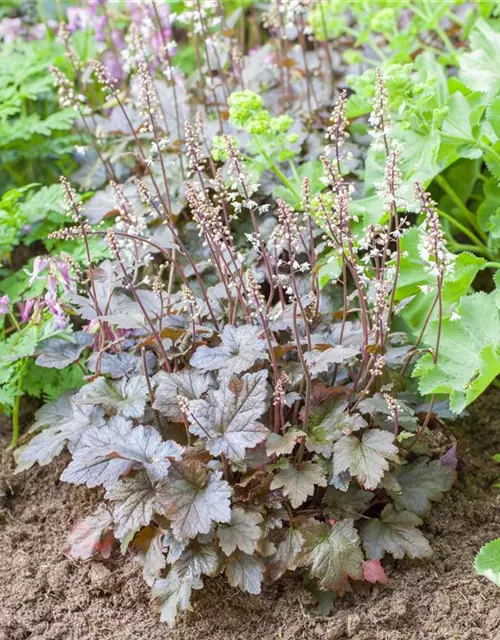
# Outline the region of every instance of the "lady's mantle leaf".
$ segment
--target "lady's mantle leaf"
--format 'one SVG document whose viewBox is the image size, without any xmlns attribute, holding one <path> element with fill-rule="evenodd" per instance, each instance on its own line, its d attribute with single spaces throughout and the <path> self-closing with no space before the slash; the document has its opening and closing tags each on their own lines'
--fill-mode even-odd
<svg viewBox="0 0 500 640">
<path fill-rule="evenodd" d="M 207 400 L 195 400 L 189 403 L 190 415 L 188 416 L 191 423 L 190 431 L 206 441 L 206 446 L 209 452 L 215 456 L 223 454 L 233 463 L 244 459 L 246 449 L 254 447 L 264 439 L 268 433 L 268 429 L 258 421 L 266 409 L 267 385 L 267 370 L 243 375 L 241 379 L 237 380 L 237 385 L 230 384 L 232 381 L 223 380 L 219 389 L 210 391 Z"/>
<path fill-rule="evenodd" d="M 155 399 L 153 407 L 170 419 L 176 421 L 182 421 L 182 414 L 178 402 L 179 395 L 191 400 L 199 399 L 208 390 L 212 383 L 210 376 L 191 369 L 186 369 L 176 373 L 168 373 L 161 371 L 154 376 L 154 382 L 158 385 L 155 392 Z"/>
<path fill-rule="evenodd" d="M 190 604 L 192 589 L 200 589 L 204 586 L 200 578 L 188 578 L 181 580 L 179 576 L 175 571 L 171 570 L 166 578 L 157 580 L 154 585 L 152 595 L 153 601 L 156 606 L 161 612 L 161 621 L 173 626 L 178 611 L 193 611 Z"/>
<path fill-rule="evenodd" d="M 36 350 L 35 355 L 37 355 L 36 362 L 37 366 L 51 368 L 62 369 L 77 361 L 84 349 L 94 342 L 94 337 L 86 332 L 80 331 L 68 336 L 68 339 L 56 338 L 52 338 L 41 342 Z"/>
<path fill-rule="evenodd" d="M 499 587 L 500 585 L 500 539 L 497 539 L 490 542 L 481 548 L 475 560 L 475 568 L 477 572 L 490 580 Z"/>
<path fill-rule="evenodd" d="M 344 364 L 349 360 L 359 354 L 359 349 L 352 347 L 346 347 L 341 345 L 337 345 L 322 351 L 316 349 L 305 353 L 305 359 L 313 376 L 319 375 L 321 373 L 326 373 L 330 365 L 339 364 Z"/>
<path fill-rule="evenodd" d="M 210 371 L 221 370 L 229 374 L 237 374 L 248 370 L 257 360 L 268 359 L 266 351 L 267 342 L 258 336 L 263 332 L 259 327 L 245 325 L 238 327 L 227 325 L 223 329 L 221 345 L 212 348 L 205 346 L 200 346 L 193 355 L 190 361 L 191 365 L 206 372 Z"/>
<path fill-rule="evenodd" d="M 356 477 L 361 485 L 368 490 L 376 489 L 384 473 L 389 467 L 386 457 L 395 456 L 398 452 L 397 446 L 393 445 L 394 434 L 377 429 L 372 429 L 365 432 L 361 440 L 351 435 L 342 437 L 334 446 L 333 462 L 335 476 L 345 471 L 349 471 L 351 475 Z"/>
<path fill-rule="evenodd" d="M 270 576 L 273 580 L 280 578 L 288 570 L 292 570 L 296 568 L 296 559 L 303 546 L 304 539 L 298 527 L 291 525 L 286 531 L 284 537 L 279 544 L 276 552 L 268 565 Z"/>
<path fill-rule="evenodd" d="M 230 524 L 226 525 L 221 525 L 218 527 L 217 534 L 222 551 L 228 556 L 232 554 L 237 548 L 250 555 L 254 553 L 258 542 L 262 535 L 262 531 L 259 525 L 263 520 L 262 516 L 259 513 L 246 511 L 242 508 L 236 507 L 232 511 Z"/>
<path fill-rule="evenodd" d="M 184 450 L 175 441 L 162 441 L 160 435 L 153 427 L 140 425 L 134 428 L 128 421 L 119 418 L 110 421 L 109 425 L 103 428 L 92 428 L 83 435 L 79 448 L 75 451 L 73 459 L 61 476 L 61 480 L 76 484 L 86 484 L 91 488 L 102 484 L 105 488 L 110 489 L 120 477 L 135 467 L 143 467 L 152 481 L 162 480 L 167 475 L 170 465 L 170 458 L 178 459 Z"/>
<path fill-rule="evenodd" d="M 311 519 L 301 530 L 304 540 L 303 548 L 299 555 L 297 563 L 298 566 L 310 566 L 311 574 L 318 579 L 322 588 L 343 593 L 345 588 L 348 578 L 363 579 L 363 556 L 358 535 L 352 521 L 346 520 L 337 523 L 331 528 L 324 523 Z"/>
<path fill-rule="evenodd" d="M 487 92 L 497 92 L 500 87 L 500 73 L 498 65 L 498 57 L 500 53 L 500 35 L 483 20 L 477 19 L 470 37 L 472 52 L 462 54 L 459 59 L 460 75 L 465 85 L 474 91 Z"/>
<path fill-rule="evenodd" d="M 101 377 L 86 385 L 80 390 L 76 397 L 76 402 L 82 405 L 86 404 L 101 405 L 107 413 L 122 415 L 125 417 L 136 418 L 141 418 L 144 412 L 145 407 L 148 394 L 147 384 L 144 376 L 134 376 L 128 379 L 124 378 L 118 381 L 111 381 Z"/>
<path fill-rule="evenodd" d="M 293 508 L 298 508 L 308 497 L 313 495 L 316 486 L 326 486 L 327 484 L 325 471 L 320 465 L 310 461 L 308 461 L 296 466 L 291 465 L 279 471 L 277 475 L 274 477 L 270 486 L 271 490 L 282 488 L 283 495 L 289 498 Z"/>
<path fill-rule="evenodd" d="M 410 511 L 421 517 L 425 516 L 429 510 L 431 501 L 441 501 L 444 492 L 450 490 L 456 477 L 456 472 L 451 468 L 443 464 L 438 460 L 430 461 L 424 457 L 410 464 L 403 465 L 394 471 L 393 475 L 400 487 L 400 491 L 396 492 L 389 491 L 397 509 Z"/>
<path fill-rule="evenodd" d="M 241 552 L 237 552 L 227 559 L 226 573 L 229 583 L 232 587 L 238 587 L 243 591 L 256 595 L 260 593 L 264 570 L 264 564 L 261 558 Z"/>
<path fill-rule="evenodd" d="M 386 573 L 381 565 L 379 560 L 368 560 L 363 562 L 363 568 L 364 580 L 373 584 L 377 583 L 383 584 L 387 584 L 388 578 Z"/>
<path fill-rule="evenodd" d="M 222 480 L 220 472 L 208 472 L 198 461 L 191 461 L 186 463 L 174 465 L 168 484 L 164 485 L 159 496 L 165 515 L 170 519 L 173 533 L 180 540 L 194 538 L 200 533 L 205 534 L 209 532 L 213 522 L 229 523 L 231 519 L 230 501 L 231 491 L 230 485 L 226 481 Z"/>
<path fill-rule="evenodd" d="M 92 556 L 95 551 L 99 551 L 105 557 L 109 557 L 111 547 L 110 540 L 113 540 L 112 532 L 110 536 L 113 519 L 109 510 L 100 504 L 94 513 L 76 524 L 68 534 L 67 545 L 64 551 L 66 555 L 74 559 L 88 560 Z"/>
<path fill-rule="evenodd" d="M 362 525 L 360 532 L 364 548 L 369 558 L 378 560 L 382 558 L 385 552 L 392 554 L 396 559 L 401 559 L 406 555 L 413 559 L 427 557 L 432 553 L 428 540 L 423 535 L 416 527 L 422 525 L 422 520 L 414 514 L 407 511 L 397 512 L 392 505 L 387 505 L 382 512 L 380 519 L 372 519 Z"/>
<path fill-rule="evenodd" d="M 450 394 L 450 407 L 453 412 L 458 413 L 479 396 L 500 372 L 500 314 L 496 305 L 494 293 L 488 294 L 482 292 L 463 297 L 457 310 L 460 320 L 455 322 L 449 318 L 443 319 L 441 326 L 441 338 L 438 364 L 434 364 L 431 354 L 427 354 L 419 360 L 412 375 L 419 378 L 419 389 L 422 394 Z M 425 334 L 425 341 L 428 345 L 434 346 L 438 327 L 435 321 Z"/>
</svg>

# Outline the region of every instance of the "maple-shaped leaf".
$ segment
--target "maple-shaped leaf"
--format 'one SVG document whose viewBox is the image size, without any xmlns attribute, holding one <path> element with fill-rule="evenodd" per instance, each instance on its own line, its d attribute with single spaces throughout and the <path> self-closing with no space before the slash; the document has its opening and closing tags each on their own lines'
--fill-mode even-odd
<svg viewBox="0 0 500 640">
<path fill-rule="evenodd" d="M 263 520 L 262 516 L 256 512 L 246 511 L 240 507 L 236 507 L 232 510 L 230 522 L 226 525 L 219 525 L 217 532 L 221 549 L 229 557 L 237 548 L 250 555 L 254 553 L 258 542 L 262 535 L 262 530 L 259 525 Z"/>
<path fill-rule="evenodd" d="M 116 524 L 115 535 L 121 540 L 131 533 L 150 523 L 156 506 L 156 488 L 145 471 L 141 470 L 133 476 L 123 478 L 107 491 L 105 497 L 115 503 L 113 507 L 113 517 Z"/>
<path fill-rule="evenodd" d="M 276 552 L 271 559 L 268 566 L 270 576 L 274 581 L 284 575 L 287 570 L 292 570 L 296 568 L 296 562 L 298 555 L 302 548 L 304 539 L 299 527 L 292 524 L 285 532 L 283 538 L 278 545 Z"/>
<path fill-rule="evenodd" d="M 323 487 L 327 485 L 325 470 L 318 463 L 307 461 L 296 466 L 292 465 L 280 470 L 274 477 L 270 486 L 271 490 L 281 489 L 284 496 L 289 498 L 292 507 L 296 509 L 307 500 L 307 498 L 313 495 L 316 486 Z"/>
<path fill-rule="evenodd" d="M 191 365 L 205 372 L 220 370 L 230 374 L 236 374 L 249 370 L 257 360 L 269 359 L 266 352 L 267 342 L 259 336 L 263 333 L 261 328 L 248 325 L 237 327 L 230 325 L 225 325 L 222 335 L 222 341 L 219 346 L 210 348 L 204 345 L 199 347 L 193 355 L 190 361 Z"/>
<path fill-rule="evenodd" d="M 500 539 L 491 541 L 482 547 L 475 559 L 474 566 L 477 573 L 487 578 L 500 588 Z"/>
<path fill-rule="evenodd" d="M 373 584 L 378 583 L 383 584 L 387 584 L 388 578 L 379 560 L 367 560 L 363 562 L 363 568 L 364 580 Z"/>
<path fill-rule="evenodd" d="M 358 535 L 352 520 L 343 520 L 330 527 L 326 524 L 313 519 L 306 523 L 301 530 L 304 540 L 304 544 L 297 561 L 297 566 L 309 566 L 311 575 L 318 579 L 320 586 L 325 589 L 343 593 L 349 577 L 353 579 L 363 579 L 363 556 Z"/>
<path fill-rule="evenodd" d="M 258 420 L 267 409 L 267 370 L 245 374 L 239 379 L 229 381 L 222 379 L 220 388 L 216 390 L 210 390 L 206 400 L 195 400 L 189 403 L 189 409 L 190 431 L 205 441 L 208 451 L 215 456 L 223 454 L 232 462 L 238 462 L 244 458 L 246 449 L 252 448 L 265 439 L 269 430 Z"/>
<path fill-rule="evenodd" d="M 173 533 L 180 540 L 190 539 L 209 532 L 213 523 L 226 523 L 230 521 L 231 517 L 230 503 L 231 487 L 222 477 L 220 472 L 210 472 L 200 463 L 196 461 L 190 461 L 182 464 L 174 464 L 168 483 L 163 486 L 159 496 L 163 509 L 163 513 L 170 519 Z"/>
<path fill-rule="evenodd" d="M 212 577 L 216 576 L 219 572 L 221 567 L 221 562 L 219 554 L 212 544 L 201 544 L 196 541 L 192 541 L 184 550 L 178 560 L 174 563 L 173 568 L 178 574 L 181 579 L 192 578 L 196 578 L 205 575 Z"/>
<path fill-rule="evenodd" d="M 210 375 L 204 374 L 192 369 L 187 368 L 179 372 L 173 373 L 169 373 L 161 371 L 154 376 L 153 380 L 157 386 L 155 392 L 155 399 L 153 407 L 172 421 L 182 421 L 183 415 L 178 402 L 178 396 L 182 396 L 190 400 L 199 399 L 213 384 Z"/>
<path fill-rule="evenodd" d="M 105 352 L 100 354 L 99 361 L 99 370 L 101 374 L 106 374 L 113 378 L 131 377 L 142 373 L 142 361 L 140 357 L 131 353 L 124 352 L 113 354 Z M 154 366 L 156 362 L 156 355 L 149 350 L 146 354 L 146 363 L 148 374 L 152 374 L 154 370 Z M 95 353 L 91 355 L 86 364 L 90 371 L 95 372 L 98 359 L 98 354 Z"/>
<path fill-rule="evenodd" d="M 153 586 L 155 581 L 160 577 L 167 564 L 162 542 L 163 532 L 160 528 L 150 525 L 142 528 L 138 534 L 134 537 L 130 535 L 133 539 L 133 546 L 136 551 L 133 559 L 142 566 L 143 570 L 142 574 L 145 581 L 149 586 Z"/>
<path fill-rule="evenodd" d="M 279 456 L 291 454 L 297 442 L 297 439 L 306 435 L 306 432 L 293 428 L 286 431 L 283 435 L 272 433 L 268 437 L 266 443 L 266 453 L 268 456 L 275 455 Z"/>
<path fill-rule="evenodd" d="M 239 550 L 226 559 L 226 569 L 225 569 L 229 584 L 233 587 L 237 587 L 245 592 L 256 595 L 260 594 L 264 571 L 264 563 L 262 559 L 256 556 L 249 555 Z"/>
<path fill-rule="evenodd" d="M 62 369 L 77 361 L 84 350 L 93 343 L 95 337 L 83 331 L 79 331 L 67 336 L 67 339 L 59 338 L 51 338 L 43 341 L 39 344 L 35 353 L 36 357 L 36 365 L 41 367 Z"/>
<path fill-rule="evenodd" d="M 335 475 L 348 470 L 351 475 L 357 478 L 359 483 L 367 490 L 376 489 L 384 473 L 389 467 L 387 458 L 395 456 L 398 452 L 398 448 L 393 443 L 395 437 L 392 433 L 376 429 L 366 430 L 361 439 L 351 435 L 342 437 L 334 446 L 333 466 Z"/>
<path fill-rule="evenodd" d="M 327 372 L 330 366 L 344 364 L 359 354 L 359 349 L 354 347 L 348 347 L 340 345 L 336 345 L 325 350 L 314 349 L 305 353 L 304 357 L 308 365 L 310 372 L 314 376 Z"/>
<path fill-rule="evenodd" d="M 175 571 L 171 570 L 166 578 L 157 580 L 154 584 L 152 594 L 153 603 L 156 608 L 160 610 L 161 614 L 160 618 L 162 622 L 167 622 L 169 626 L 173 626 L 176 616 L 179 611 L 192 611 L 191 602 L 192 589 L 200 589 L 204 586 L 200 578 L 188 578 L 181 580 L 179 576 Z"/>
<path fill-rule="evenodd" d="M 170 459 L 178 459 L 184 450 L 175 441 L 163 441 L 154 427 L 140 425 L 136 427 L 122 418 L 111 419 L 107 427 L 90 429 L 83 436 L 78 449 L 74 452 L 73 459 L 63 473 L 60 479 L 75 484 L 86 484 L 91 488 L 102 484 L 105 488 L 110 489 L 120 477 L 135 467 L 144 467 L 152 481 L 159 480 L 166 476 L 171 464 Z"/>
<path fill-rule="evenodd" d="M 95 552 L 99 552 L 105 557 L 109 557 L 113 538 L 112 528 L 113 520 L 112 516 L 109 510 L 102 505 L 99 505 L 95 512 L 75 525 L 68 534 L 67 545 L 64 550 L 64 554 L 74 559 L 88 560 Z"/>
<path fill-rule="evenodd" d="M 428 513 L 431 501 L 441 501 L 444 492 L 450 490 L 456 478 L 456 472 L 438 460 L 430 461 L 426 457 L 422 457 L 409 464 L 402 465 L 392 473 L 399 486 L 397 491 L 389 491 L 397 510 L 409 510 L 422 518 Z"/>
<path fill-rule="evenodd" d="M 347 518 L 356 520 L 364 513 L 375 494 L 371 492 L 351 486 L 345 492 L 332 487 L 327 488 L 324 499 L 328 507 L 327 511 L 329 516 L 336 519 Z"/>
<path fill-rule="evenodd" d="M 104 413 L 102 408 L 90 405 L 80 406 L 76 405 L 69 399 L 63 411 L 61 403 L 58 409 L 51 412 L 51 415 L 47 414 L 43 421 L 51 420 L 53 426 L 46 428 L 36 435 L 25 445 L 16 450 L 15 457 L 17 463 L 16 474 L 29 468 L 34 464 L 46 465 L 52 461 L 54 457 L 60 454 L 66 444 L 70 451 L 74 452 L 78 446 L 84 433 L 93 427 L 98 428 L 105 426 Z"/>
<path fill-rule="evenodd" d="M 117 381 L 108 380 L 103 377 L 98 378 L 92 382 L 84 386 L 75 397 L 75 401 L 80 405 L 90 404 L 102 406 L 107 413 L 121 415 L 132 418 L 141 418 L 143 414 L 148 396 L 148 390 L 146 380 L 144 376 L 138 375 L 128 379 L 124 378 Z"/>
<path fill-rule="evenodd" d="M 308 450 L 322 455 L 329 458 L 332 455 L 334 443 L 340 439 L 343 435 L 348 435 L 367 426 L 366 421 L 357 413 L 351 415 L 346 411 L 347 403 L 343 401 L 335 405 L 330 412 L 321 420 L 318 422 L 313 421 L 308 429 L 306 441 L 306 446 Z"/>
<path fill-rule="evenodd" d="M 371 519 L 364 523 L 360 530 L 363 546 L 369 559 L 381 559 L 386 552 L 392 554 L 396 559 L 401 559 L 406 555 L 412 559 L 426 557 L 432 554 L 429 542 L 417 528 L 422 524 L 422 520 L 414 514 L 407 511 L 398 512 L 390 505 L 386 505 L 379 519 Z"/>
</svg>

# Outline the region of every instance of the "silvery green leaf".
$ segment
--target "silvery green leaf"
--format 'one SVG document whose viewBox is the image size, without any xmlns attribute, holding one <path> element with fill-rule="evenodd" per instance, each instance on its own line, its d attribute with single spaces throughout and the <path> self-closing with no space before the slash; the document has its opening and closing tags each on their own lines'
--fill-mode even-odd
<svg viewBox="0 0 500 640">
<path fill-rule="evenodd" d="M 268 436 L 266 443 L 266 452 L 268 456 L 275 455 L 279 456 L 291 454 L 296 444 L 298 438 L 300 438 L 306 435 L 306 433 L 297 429 L 290 429 L 283 434 L 283 435 L 272 433 Z"/>
<path fill-rule="evenodd" d="M 304 539 L 298 527 L 292 525 L 285 531 L 284 536 L 277 548 L 275 555 L 272 557 L 268 566 L 270 576 L 274 581 L 284 575 L 287 570 L 292 570 L 296 568 L 296 560 L 299 553 L 301 551 Z"/>
<path fill-rule="evenodd" d="M 375 424 L 386 430 L 394 430 L 393 410 L 388 405 L 383 395 L 378 393 L 369 398 L 366 398 L 359 403 L 358 408 L 359 412 L 371 415 L 374 423 Z M 408 431 L 413 432 L 417 430 L 419 422 L 414 410 L 406 403 L 398 399 L 398 425 Z"/>
<path fill-rule="evenodd" d="M 441 501 L 444 492 L 450 490 L 456 478 L 456 472 L 451 468 L 442 464 L 439 460 L 430 461 L 426 458 L 422 457 L 409 464 L 402 465 L 394 471 L 393 475 L 399 486 L 399 490 L 390 493 L 396 507 L 399 511 L 406 510 L 410 511 L 421 517 L 427 515 L 432 501 Z"/>
<path fill-rule="evenodd" d="M 333 486 L 337 490 L 344 492 L 348 491 L 350 485 L 351 479 L 351 474 L 347 471 L 340 472 L 342 473 L 332 475 L 329 481 L 329 485 Z"/>
<path fill-rule="evenodd" d="M 120 480 L 106 492 L 105 498 L 115 503 L 113 507 L 113 517 L 116 524 L 115 534 L 118 539 L 122 540 L 130 533 L 136 531 L 150 523 L 156 504 L 156 488 L 145 471 L 140 471 L 133 476 L 127 477 Z"/>
<path fill-rule="evenodd" d="M 105 352 L 101 354 L 99 369 L 101 374 L 106 374 L 113 378 L 119 378 L 128 377 L 142 373 L 142 367 L 141 358 L 131 353 L 125 352 L 114 354 Z M 153 352 L 149 351 L 146 354 L 146 362 L 149 375 L 153 373 L 156 358 Z M 95 372 L 97 359 L 97 354 L 93 353 L 86 363 L 90 371 Z"/>
<path fill-rule="evenodd" d="M 162 571 L 166 566 L 166 558 L 162 546 L 162 533 L 157 529 L 151 527 L 151 536 L 144 546 L 136 554 L 134 558 L 143 568 L 142 574 L 145 581 L 149 586 L 153 586 L 155 581 L 160 577 Z"/>
<path fill-rule="evenodd" d="M 143 415 L 148 395 L 147 383 L 144 376 L 139 375 L 115 381 L 108 380 L 103 377 L 100 377 L 83 387 L 76 396 L 75 401 L 80 405 L 88 404 L 101 405 L 107 413 L 122 415 L 125 417 L 135 418 L 139 418 Z"/>
<path fill-rule="evenodd" d="M 267 342 L 259 336 L 263 333 L 261 328 L 248 325 L 237 327 L 230 325 L 225 325 L 222 335 L 222 343 L 216 347 L 200 346 L 193 355 L 190 361 L 191 365 L 205 372 L 210 371 L 222 370 L 229 374 L 236 374 L 246 371 L 254 365 L 257 360 L 267 360 L 268 356 L 266 352 Z"/>
<path fill-rule="evenodd" d="M 429 542 L 417 528 L 422 524 L 422 520 L 414 514 L 407 511 L 397 512 L 392 505 L 386 505 L 379 518 L 369 520 L 362 525 L 360 533 L 366 553 L 368 558 L 378 560 L 382 558 L 385 552 L 392 554 L 396 559 L 401 559 L 406 555 L 412 559 L 426 557 L 432 554 Z"/>
<path fill-rule="evenodd" d="M 337 345 L 322 351 L 316 349 L 307 352 L 303 355 L 313 376 L 316 376 L 322 373 L 326 373 L 331 365 L 340 365 L 345 364 L 350 360 L 359 354 L 359 349 L 354 347 L 346 347 L 341 345 Z"/>
<path fill-rule="evenodd" d="M 169 626 L 173 626 L 176 616 L 179 611 L 193 611 L 190 604 L 192 589 L 200 589 L 204 586 L 200 578 L 188 578 L 181 580 L 177 573 L 171 570 L 166 578 L 157 580 L 154 585 L 152 595 L 154 605 L 160 610 L 161 614 L 160 618 L 162 622 L 167 622 Z"/>
<path fill-rule="evenodd" d="M 363 579 L 363 556 L 358 535 L 352 520 L 345 520 L 338 522 L 332 527 L 315 520 L 311 520 L 300 529 L 304 539 L 303 547 L 297 558 L 297 566 L 309 566 L 311 575 L 317 578 L 321 588 L 342 593 L 345 589 L 349 577 L 355 579 Z"/>
<path fill-rule="evenodd" d="M 170 519 L 172 531 L 177 539 L 182 540 L 194 538 L 201 533 L 209 533 L 212 523 L 229 522 L 231 518 L 230 502 L 231 490 L 230 485 L 223 479 L 220 472 L 208 472 L 198 461 L 190 461 L 182 464 L 175 464 L 168 482 L 163 486 L 159 496 L 163 509 L 163 513 Z"/>
<path fill-rule="evenodd" d="M 78 446 L 84 433 L 92 427 L 102 427 L 105 423 L 102 408 L 89 405 L 82 407 L 74 406 L 71 398 L 67 403 L 65 398 L 64 402 L 44 413 L 41 419 L 44 423 L 53 416 L 53 426 L 46 428 L 36 435 L 25 445 L 16 450 L 15 457 L 17 464 L 16 473 L 30 468 L 36 462 L 42 466 L 49 464 L 63 449 L 66 444 L 72 453 Z"/>
<path fill-rule="evenodd" d="M 207 400 L 195 400 L 189 403 L 190 413 L 188 417 L 191 423 L 190 431 L 205 441 L 208 451 L 215 456 L 223 454 L 232 462 L 237 462 L 245 457 L 245 450 L 252 448 L 265 439 L 268 429 L 258 420 L 267 409 L 267 370 L 254 373 L 243 374 L 242 379 L 222 380 L 220 389 L 209 391 Z"/>
<path fill-rule="evenodd" d="M 179 541 L 173 534 L 170 530 L 167 530 L 164 535 L 163 540 L 163 546 L 168 547 L 168 551 L 167 562 L 170 564 L 174 564 L 181 556 L 188 544 L 188 541 L 183 540 Z"/>
<path fill-rule="evenodd" d="M 68 391 L 63 394 L 53 401 L 47 403 L 35 412 L 35 416 L 36 420 L 29 430 L 30 433 L 38 430 L 42 427 L 49 426 L 56 426 L 62 421 L 64 421 L 71 417 L 73 412 L 73 407 L 70 401 L 74 394 L 74 391 Z"/>
<path fill-rule="evenodd" d="M 214 577 L 220 571 L 221 563 L 219 555 L 212 544 L 204 544 L 194 541 L 188 545 L 180 557 L 172 567 L 178 574 L 181 579 L 192 578 L 197 578 L 203 575 Z"/>
<path fill-rule="evenodd" d="M 229 584 L 233 587 L 238 587 L 243 591 L 255 595 L 260 593 L 264 570 L 264 563 L 262 559 L 256 556 L 252 556 L 242 552 L 238 551 L 227 559 L 226 564 L 226 573 Z"/>
<path fill-rule="evenodd" d="M 332 487 L 328 487 L 324 499 L 328 506 L 328 515 L 333 518 L 338 519 L 346 518 L 356 520 L 363 514 L 375 494 L 355 487 L 350 487 L 345 491 L 341 491 Z"/>
<path fill-rule="evenodd" d="M 287 407 L 291 407 L 293 406 L 295 402 L 302 400 L 302 396 L 299 393 L 295 392 L 289 392 L 285 394 L 284 403 Z"/>
<path fill-rule="evenodd" d="M 167 474 L 171 463 L 170 458 L 176 459 L 181 456 L 183 449 L 174 441 L 162 441 L 160 435 L 153 427 L 140 425 L 135 427 L 122 418 L 116 418 L 103 428 L 92 428 L 83 435 L 78 449 L 74 452 L 73 459 L 61 476 L 62 480 L 75 484 L 86 484 L 91 487 L 102 484 L 108 490 L 115 484 L 119 477 L 135 467 L 143 467 L 153 482 L 163 479 Z"/>
<path fill-rule="evenodd" d="M 157 386 L 155 392 L 155 400 L 152 408 L 157 410 L 171 420 L 178 421 L 182 421 L 183 416 L 178 403 L 178 397 L 179 395 L 191 400 L 199 399 L 213 384 L 210 375 L 201 373 L 193 369 L 188 368 L 174 374 L 161 371 L 154 376 L 154 381 Z"/>
<path fill-rule="evenodd" d="M 293 508 L 297 508 L 307 500 L 307 498 L 313 495 L 316 486 L 327 486 L 325 470 L 318 464 L 310 461 L 306 461 L 296 466 L 290 465 L 286 468 L 280 470 L 274 477 L 270 486 L 270 490 L 282 489 L 283 495 L 289 499 Z"/>
<path fill-rule="evenodd" d="M 352 415 L 346 412 L 347 402 L 340 402 L 317 424 L 311 424 L 307 434 L 306 444 L 306 448 L 310 451 L 321 454 L 325 457 L 330 457 L 333 452 L 333 445 L 337 441 L 344 435 L 348 435 L 367 426 L 367 424 L 360 414 L 356 413 Z"/>
<path fill-rule="evenodd" d="M 353 435 L 344 436 L 334 444 L 333 467 L 334 474 L 338 474 L 344 471 L 349 471 L 352 476 L 356 477 L 361 486 L 367 490 L 376 489 L 384 473 L 389 467 L 387 458 L 395 456 L 398 452 L 398 448 L 393 444 L 394 434 L 376 429 L 372 429 L 364 432 L 361 440 Z"/>
<path fill-rule="evenodd" d="M 258 542 L 262 535 L 262 530 L 259 525 L 263 520 L 262 516 L 256 512 L 246 511 L 240 507 L 236 507 L 232 510 L 231 517 L 231 521 L 226 525 L 219 525 L 217 532 L 221 549 L 229 557 L 237 548 L 250 555 L 254 553 Z"/>
<path fill-rule="evenodd" d="M 50 338 L 41 342 L 38 346 L 36 352 L 36 365 L 41 367 L 62 369 L 77 361 L 84 350 L 93 343 L 95 337 L 85 332 L 79 331 L 67 336 L 67 338 Z"/>
</svg>

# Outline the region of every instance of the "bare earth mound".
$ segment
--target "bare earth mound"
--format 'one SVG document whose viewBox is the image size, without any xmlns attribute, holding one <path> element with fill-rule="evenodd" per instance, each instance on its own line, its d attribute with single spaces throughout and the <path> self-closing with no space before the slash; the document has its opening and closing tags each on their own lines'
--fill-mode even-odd
<svg viewBox="0 0 500 640">
<path fill-rule="evenodd" d="M 297 580 L 290 579 L 268 586 L 260 597 L 243 594 L 226 586 L 222 580 L 206 581 L 207 588 L 196 597 L 194 613 L 183 616 L 173 631 L 159 622 L 158 616 L 149 606 L 149 590 L 133 561 L 116 553 L 107 561 L 75 564 L 62 555 L 66 532 L 72 524 L 92 510 L 97 494 L 58 482 L 63 465 L 59 463 L 43 469 L 38 468 L 20 476 L 12 476 L 10 460 L 4 458 L 0 472 L 0 640 L 200 640 L 289 640 L 293 639 L 424 640 L 500 640 L 500 589 L 474 574 L 472 564 L 474 556 L 481 545 L 500 534 L 500 492 L 488 488 L 500 473 L 500 467 L 491 461 L 491 456 L 500 450 L 500 392 L 493 392 L 472 408 L 470 417 L 452 428 L 456 438 L 470 438 L 472 448 L 468 456 L 468 475 L 465 488 L 455 488 L 440 505 L 434 507 L 425 529 L 434 550 L 434 558 L 427 562 L 389 562 L 387 568 L 390 578 L 389 586 L 350 594 L 338 601 L 330 618 L 319 617 L 310 597 Z"/>
</svg>

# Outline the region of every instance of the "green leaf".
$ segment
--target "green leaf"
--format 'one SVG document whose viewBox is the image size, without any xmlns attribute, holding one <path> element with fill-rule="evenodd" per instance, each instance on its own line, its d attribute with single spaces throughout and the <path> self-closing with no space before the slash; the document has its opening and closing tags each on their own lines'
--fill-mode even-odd
<svg viewBox="0 0 500 640">
<path fill-rule="evenodd" d="M 324 470 L 319 464 L 308 461 L 297 466 L 291 465 L 284 469 L 282 469 L 274 477 L 270 486 L 270 490 L 282 489 L 283 495 L 289 499 L 293 508 L 297 508 L 306 501 L 308 497 L 312 496 L 316 486 L 325 487 L 327 483 Z"/>
<path fill-rule="evenodd" d="M 418 362 L 412 375 L 419 378 L 419 389 L 422 394 L 450 394 L 450 407 L 453 412 L 459 413 L 482 393 L 500 372 L 500 317 L 496 302 L 495 293 L 488 294 L 481 292 L 462 298 L 457 310 L 460 318 L 457 322 L 445 317 L 442 322 L 439 359 L 435 365 L 431 354 L 424 355 Z M 424 339 L 427 346 L 434 347 L 439 324 L 435 320 L 427 330 Z"/>
<path fill-rule="evenodd" d="M 496 539 L 483 546 L 476 557 L 474 565 L 477 573 L 487 578 L 499 587 L 500 585 L 500 539 Z"/>
<path fill-rule="evenodd" d="M 360 547 L 360 541 L 352 520 L 345 520 L 338 522 L 331 528 L 326 524 L 312 519 L 301 530 L 304 540 L 302 551 L 298 555 L 297 566 L 309 566 L 311 574 L 318 579 L 322 588 L 343 593 L 349 577 L 356 579 L 363 579 L 363 554 Z"/>
<path fill-rule="evenodd" d="M 466 85 L 474 91 L 493 93 L 497 93 L 500 88 L 500 69 L 498 62 L 500 55 L 500 35 L 482 19 L 478 19 L 475 24 L 470 36 L 471 52 L 462 54 L 459 59 L 460 73 L 461 78 Z"/>
<path fill-rule="evenodd" d="M 399 450 L 393 443 L 395 436 L 391 433 L 377 429 L 370 429 L 364 433 L 361 440 L 352 435 L 345 435 L 334 444 L 333 473 L 337 475 L 348 470 L 352 476 L 356 477 L 361 486 L 367 490 L 376 489 L 385 471 L 389 469 L 387 458 L 396 456 Z"/>
<path fill-rule="evenodd" d="M 392 473 L 399 486 L 399 491 L 389 491 L 397 509 L 410 511 L 421 517 L 426 516 L 431 506 L 431 501 L 441 501 L 444 492 L 450 490 L 456 477 L 456 472 L 449 467 L 444 465 L 438 460 L 430 461 L 423 456 L 410 464 L 402 465 Z"/>
<path fill-rule="evenodd" d="M 364 523 L 359 531 L 368 558 L 378 560 L 382 558 L 386 552 L 392 554 L 396 559 L 401 559 L 406 555 L 413 559 L 427 557 L 432 553 L 428 540 L 423 535 L 416 527 L 422 525 L 422 520 L 414 514 L 407 511 L 397 512 L 392 505 L 386 505 L 379 519 L 371 519 Z"/>
</svg>

